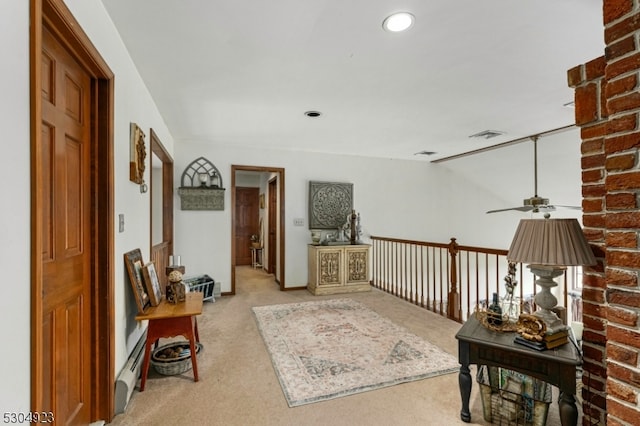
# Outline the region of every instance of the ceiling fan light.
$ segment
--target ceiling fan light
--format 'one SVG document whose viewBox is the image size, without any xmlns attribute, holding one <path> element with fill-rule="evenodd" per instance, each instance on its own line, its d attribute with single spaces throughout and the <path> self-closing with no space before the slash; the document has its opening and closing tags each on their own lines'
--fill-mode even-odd
<svg viewBox="0 0 640 426">
<path fill-rule="evenodd" d="M 533 207 L 540 206 L 544 206 L 549 204 L 549 199 L 536 196 L 529 198 L 523 200 L 523 204 L 526 206 L 535 206 Z"/>
<path fill-rule="evenodd" d="M 384 20 L 382 25 L 385 30 L 391 32 L 400 32 L 404 31 L 408 29 L 414 24 L 415 18 L 411 13 L 405 12 L 398 12 L 389 16 Z"/>
</svg>

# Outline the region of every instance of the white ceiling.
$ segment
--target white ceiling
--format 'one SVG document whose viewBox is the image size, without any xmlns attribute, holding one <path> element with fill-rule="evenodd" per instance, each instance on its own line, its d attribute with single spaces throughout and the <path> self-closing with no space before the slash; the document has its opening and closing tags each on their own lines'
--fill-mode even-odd
<svg viewBox="0 0 640 426">
<path fill-rule="evenodd" d="M 102 0 L 178 145 L 182 141 L 206 142 L 210 144 L 325 152 L 429 161 L 573 124 L 575 111 L 562 105 L 573 101 L 573 91 L 567 85 L 567 70 L 603 54 L 602 1 L 594 0 L 457 0 L 268 0 Z M 380 25 L 386 16 L 399 9 L 415 14 L 415 25 L 403 34 L 386 33 Z M 486 130 L 503 131 L 505 135 L 486 140 L 468 136 Z M 303 114 L 310 109 L 323 112 L 321 118 L 311 119 Z M 438 152 L 430 157 L 413 155 L 424 150 Z"/>
</svg>

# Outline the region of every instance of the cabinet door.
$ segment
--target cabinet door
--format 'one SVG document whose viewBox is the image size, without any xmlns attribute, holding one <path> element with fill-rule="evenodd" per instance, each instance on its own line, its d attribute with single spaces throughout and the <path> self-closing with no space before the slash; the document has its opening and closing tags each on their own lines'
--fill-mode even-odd
<svg viewBox="0 0 640 426">
<path fill-rule="evenodd" d="M 343 262 L 342 249 L 331 249 L 329 250 L 320 250 L 318 253 L 318 262 L 319 266 L 318 275 L 319 273 L 318 282 L 318 286 L 324 286 L 341 285 L 343 269 L 342 262 Z"/>
<path fill-rule="evenodd" d="M 368 248 L 360 248 L 352 249 L 348 248 L 345 249 L 346 259 L 346 284 L 361 282 L 367 282 L 369 279 Z"/>
</svg>

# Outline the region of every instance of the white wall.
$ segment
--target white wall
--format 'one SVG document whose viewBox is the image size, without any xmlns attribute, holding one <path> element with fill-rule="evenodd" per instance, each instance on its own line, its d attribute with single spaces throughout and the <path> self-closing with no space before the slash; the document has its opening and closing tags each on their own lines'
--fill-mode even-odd
<svg viewBox="0 0 640 426">
<path fill-rule="evenodd" d="M 0 408 L 2 412 L 28 411 L 30 396 L 30 244 L 30 185 L 29 172 L 30 168 L 29 73 L 29 1 L 1 1 L 0 6 L 0 56 L 3 62 L 0 83 L 0 127 L 2 131 L 2 154 L 0 158 L 0 179 L 3 199 L 0 210 L 0 266 L 3 276 L 0 285 L 3 295 L 0 299 L 0 336 L 13 349 L 3 348 L 0 366 Z"/>
<path fill-rule="evenodd" d="M 530 142 L 434 165 L 427 161 L 407 161 L 293 152 L 239 149 L 219 144 L 214 146 L 180 140 L 175 162 L 176 178 L 193 159 L 203 156 L 213 162 L 222 174 L 225 182 L 230 182 L 230 165 L 235 164 L 285 168 L 285 216 L 286 262 L 285 281 L 287 287 L 305 286 L 307 282 L 306 244 L 310 242 L 308 223 L 308 184 L 310 180 L 354 183 L 354 207 L 361 215 L 365 238 L 371 235 L 440 242 L 448 242 L 451 237 L 457 237 L 458 244 L 507 249 L 520 219 L 533 216 L 529 213 L 513 212 L 484 214 L 488 210 L 522 205 L 522 200 L 533 195 L 533 149 Z M 222 283 L 222 291 L 230 291 L 231 208 L 228 187 L 224 211 L 176 211 L 176 250 L 182 254 L 190 274 L 207 273 Z M 576 131 L 538 141 L 539 175 L 539 194 L 559 204 L 580 205 L 579 138 Z M 553 217 L 576 217 L 571 210 L 558 210 Z M 305 226 L 293 226 L 293 218 L 305 218 Z"/>
</svg>

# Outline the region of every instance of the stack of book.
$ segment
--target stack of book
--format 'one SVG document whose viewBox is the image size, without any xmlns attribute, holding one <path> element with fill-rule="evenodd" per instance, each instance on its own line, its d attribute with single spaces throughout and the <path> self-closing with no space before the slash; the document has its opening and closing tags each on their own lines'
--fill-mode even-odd
<svg viewBox="0 0 640 426">
<path fill-rule="evenodd" d="M 546 333 L 543 338 L 541 342 L 524 339 L 521 335 L 517 335 L 514 341 L 519 344 L 539 351 L 556 348 L 564 344 L 569 342 L 569 328 L 565 328 L 552 333 Z"/>
<path fill-rule="evenodd" d="M 545 344 L 547 349 L 553 349 L 569 342 L 569 328 L 568 327 L 559 330 L 553 333 L 546 333 L 544 336 L 543 341 Z"/>
<path fill-rule="evenodd" d="M 539 342 L 531 340 L 528 340 L 521 336 L 522 335 L 517 335 L 515 338 L 514 342 L 527 347 L 533 349 L 540 351 L 547 350 L 546 346 L 544 342 Z"/>
</svg>

